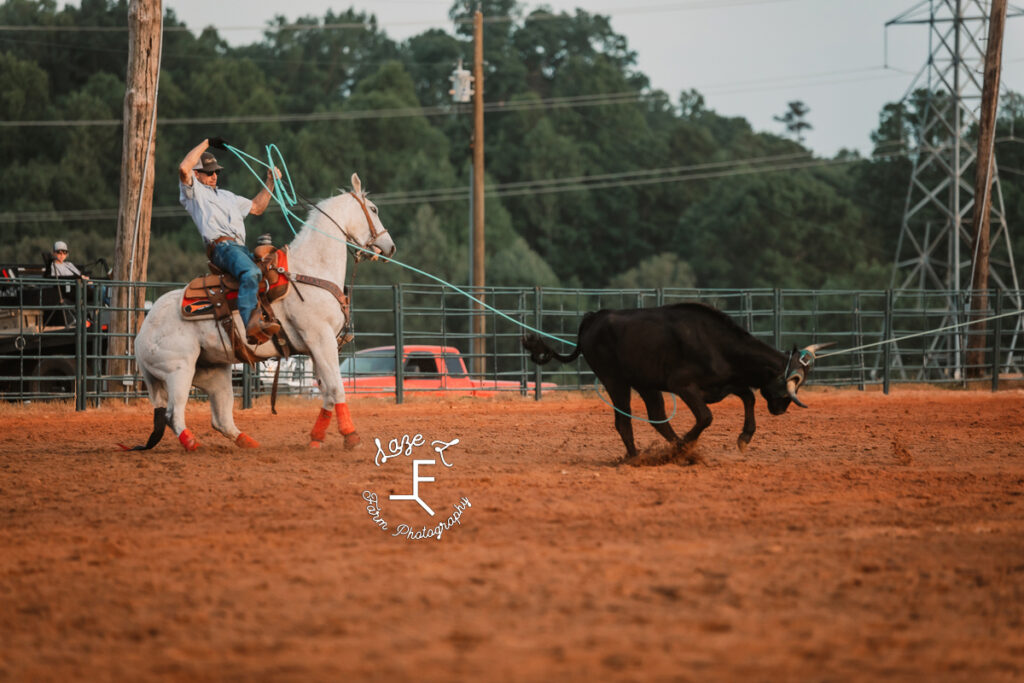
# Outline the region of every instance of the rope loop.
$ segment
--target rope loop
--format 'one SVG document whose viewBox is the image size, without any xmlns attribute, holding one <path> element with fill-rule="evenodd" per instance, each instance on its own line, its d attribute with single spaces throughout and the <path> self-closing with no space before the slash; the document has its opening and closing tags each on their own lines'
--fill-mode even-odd
<svg viewBox="0 0 1024 683">
<path fill-rule="evenodd" d="M 267 163 L 230 144 L 226 146 L 258 180 L 263 188 L 269 190 L 262 177 L 254 169 L 249 161 L 269 169 L 274 167 L 273 162 L 275 155 L 283 168 L 281 181 L 276 183 L 271 197 L 279 204 L 293 235 L 299 232 L 292 222 L 293 218 L 297 223 L 331 239 L 347 244 L 350 248 L 358 250 L 423 276 L 449 288 L 495 314 L 525 329 L 566 345 L 572 345 L 570 342 L 535 328 L 515 319 L 472 295 L 459 287 L 436 276 L 390 257 L 386 257 L 347 240 L 341 239 L 335 235 L 321 231 L 298 216 L 289 208 L 296 204 L 298 195 L 295 190 L 283 156 L 277 146 L 272 143 L 266 145 Z"/>
</svg>

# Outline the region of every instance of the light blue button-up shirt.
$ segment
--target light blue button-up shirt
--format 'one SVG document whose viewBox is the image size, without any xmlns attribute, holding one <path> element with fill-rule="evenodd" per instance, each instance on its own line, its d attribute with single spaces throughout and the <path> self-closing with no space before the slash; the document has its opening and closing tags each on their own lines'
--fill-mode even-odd
<svg viewBox="0 0 1024 683">
<path fill-rule="evenodd" d="M 179 200 L 194 221 L 206 245 L 221 237 L 230 237 L 245 245 L 245 229 L 243 220 L 250 212 L 252 204 L 251 200 L 237 195 L 229 191 L 206 186 L 193 177 L 193 182 L 191 186 L 179 181 L 180 191 Z"/>
</svg>

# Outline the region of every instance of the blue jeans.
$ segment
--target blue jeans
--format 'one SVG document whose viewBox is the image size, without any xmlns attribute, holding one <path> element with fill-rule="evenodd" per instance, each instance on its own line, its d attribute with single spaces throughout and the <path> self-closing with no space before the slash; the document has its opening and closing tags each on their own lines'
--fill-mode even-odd
<svg viewBox="0 0 1024 683">
<path fill-rule="evenodd" d="M 261 277 L 261 271 L 246 248 L 236 242 L 226 241 L 217 244 L 214 248 L 211 259 L 214 265 L 233 276 L 239 283 L 237 306 L 242 323 L 247 326 L 250 318 L 257 306 L 257 296 L 259 284 Z"/>
</svg>

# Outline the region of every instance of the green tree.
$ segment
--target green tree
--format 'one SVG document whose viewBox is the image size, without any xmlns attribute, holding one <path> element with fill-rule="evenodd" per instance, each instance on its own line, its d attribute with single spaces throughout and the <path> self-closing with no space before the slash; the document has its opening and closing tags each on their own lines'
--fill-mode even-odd
<svg viewBox="0 0 1024 683">
<path fill-rule="evenodd" d="M 656 255 L 642 261 L 635 266 L 611 278 L 607 284 L 608 288 L 692 288 L 696 286 L 696 279 L 692 267 L 686 262 L 681 260 L 677 254 L 669 252 Z"/>
<path fill-rule="evenodd" d="M 713 183 L 706 197 L 689 208 L 680 219 L 682 253 L 686 254 L 701 287 L 822 287 L 832 272 L 852 271 L 857 264 L 871 261 L 857 237 L 861 223 L 860 212 L 853 204 L 812 173 L 804 171 L 741 176 Z"/>
<path fill-rule="evenodd" d="M 784 124 L 787 133 L 800 143 L 804 143 L 804 135 L 806 131 L 813 128 L 809 122 L 807 122 L 806 117 L 810 110 L 802 101 L 797 100 L 786 103 L 788 108 L 786 112 L 780 116 L 773 116 L 774 120 Z"/>
</svg>

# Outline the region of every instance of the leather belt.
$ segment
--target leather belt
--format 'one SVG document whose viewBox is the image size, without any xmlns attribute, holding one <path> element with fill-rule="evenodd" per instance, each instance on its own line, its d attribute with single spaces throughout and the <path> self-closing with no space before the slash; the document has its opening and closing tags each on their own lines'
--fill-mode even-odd
<svg viewBox="0 0 1024 683">
<path fill-rule="evenodd" d="M 208 259 L 213 257 L 212 256 L 213 251 L 217 244 L 227 241 L 237 242 L 234 237 L 226 236 L 222 236 L 217 238 L 208 244 L 206 250 L 207 255 Z"/>
</svg>

